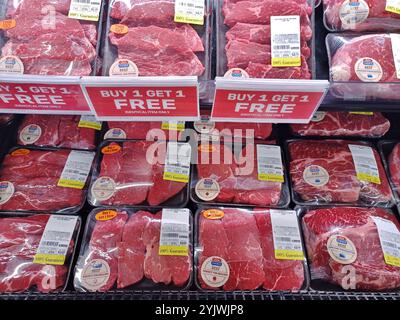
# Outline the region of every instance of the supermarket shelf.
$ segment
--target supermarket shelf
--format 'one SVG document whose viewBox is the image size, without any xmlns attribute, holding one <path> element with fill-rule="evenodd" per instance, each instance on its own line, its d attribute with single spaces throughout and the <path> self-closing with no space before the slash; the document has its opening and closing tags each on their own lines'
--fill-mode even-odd
<svg viewBox="0 0 400 320">
<path fill-rule="evenodd" d="M 295 293 L 289 292 L 269 292 L 257 291 L 220 292 L 174 291 L 114 291 L 116 292 L 98 293 L 87 293 L 67 292 L 52 294 L 42 294 L 38 293 L 18 294 L 0 295 L 0 300 L 166 300 L 187 300 L 198 301 L 211 300 L 216 301 L 239 300 L 244 300 L 255 301 L 264 300 L 268 301 L 273 300 L 321 300 L 345 300 L 349 301 L 354 300 L 400 300 L 400 293 L 369 293 L 335 292 L 304 291 Z"/>
</svg>

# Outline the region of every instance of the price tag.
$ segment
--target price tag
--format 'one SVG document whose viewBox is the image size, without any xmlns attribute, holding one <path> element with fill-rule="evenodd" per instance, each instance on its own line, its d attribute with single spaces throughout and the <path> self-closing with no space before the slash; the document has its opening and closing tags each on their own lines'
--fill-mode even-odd
<svg viewBox="0 0 400 320">
<path fill-rule="evenodd" d="M 191 148 L 190 144 L 186 143 L 169 142 L 167 146 L 167 153 L 165 165 L 164 170 L 164 174 L 163 178 L 165 180 L 188 183 L 189 181 L 190 168 L 191 160 Z"/>
<path fill-rule="evenodd" d="M 398 14 L 400 14 L 400 0 L 386 0 L 386 4 L 385 9 L 386 11 Z"/>
<path fill-rule="evenodd" d="M 392 47 L 393 56 L 395 64 L 396 72 L 397 79 L 400 79 L 400 34 L 390 34 Z M 399 4 L 400 6 L 400 2 L 399 0 Z M 400 13 L 400 9 L 399 12 L 397 13 Z"/>
<path fill-rule="evenodd" d="M 375 157 L 372 148 L 367 146 L 349 145 L 349 148 L 351 152 L 356 171 L 358 180 L 363 181 L 369 182 L 377 184 L 381 184 L 381 179 L 380 181 L 379 173 Z"/>
<path fill-rule="evenodd" d="M 218 122 L 225 122 L 286 123 L 309 123 L 314 113 L 318 108 L 323 100 L 329 86 L 329 82 L 325 80 L 282 80 L 260 79 L 232 79 L 216 77 L 216 90 L 211 117 L 211 121 Z"/>
<path fill-rule="evenodd" d="M 159 255 L 182 256 L 188 256 L 189 242 L 189 217 L 190 213 L 188 209 L 162 209 L 162 215 L 160 236 Z"/>
<path fill-rule="evenodd" d="M 78 189 L 83 189 L 91 169 L 95 154 L 94 152 L 78 151 L 73 150 L 70 153 L 67 160 L 60 178 L 57 185 L 61 187 L 73 188 Z"/>
<path fill-rule="evenodd" d="M 161 129 L 166 130 L 177 131 L 181 131 L 185 130 L 185 121 L 163 121 L 162 124 Z"/>
<path fill-rule="evenodd" d="M 258 175 L 258 179 L 262 181 L 266 181 L 279 182 L 283 183 L 284 181 L 283 167 L 281 155 L 281 150 L 280 146 L 269 145 L 265 145 L 257 144 L 257 157 Z"/>
<path fill-rule="evenodd" d="M 71 2 L 69 11 L 68 16 L 70 18 L 82 20 L 93 21 L 99 21 L 99 18 L 101 6 L 101 0 L 72 0 Z"/>
<path fill-rule="evenodd" d="M 275 253 L 275 258 L 279 260 L 303 260 L 304 256 L 299 228 L 296 213 L 295 211 L 287 210 L 270 210 L 271 221 L 272 225 L 273 237 Z"/>
<path fill-rule="evenodd" d="M 33 263 L 51 265 L 64 265 L 66 257 L 72 237 L 74 233 L 78 218 L 77 216 L 71 216 L 51 215 L 47 223 L 41 239 L 35 256 L 34 257 Z"/>
<path fill-rule="evenodd" d="M 82 86 L 90 106 L 94 112 L 98 120 L 105 121 L 189 121 L 195 121 L 199 119 L 198 82 L 197 77 L 125 77 L 123 82 L 117 77 L 83 77 L 83 84 Z"/>
<path fill-rule="evenodd" d="M 400 232 L 396 226 L 393 222 L 379 217 L 372 217 L 377 227 L 381 246 L 383 251 L 386 264 L 394 266 L 400 267 Z"/>
<path fill-rule="evenodd" d="M 175 0 L 175 10 L 174 21 L 180 23 L 186 23 L 198 25 L 204 25 L 205 4 L 205 0 Z"/>
<path fill-rule="evenodd" d="M 300 49 L 301 45 L 300 40 L 300 16 L 271 16 L 271 58 L 273 67 L 296 67 L 301 66 L 301 60 Z"/>
<path fill-rule="evenodd" d="M 88 115 L 84 115 L 83 117 L 82 115 L 78 124 L 78 127 L 83 128 L 87 128 L 96 130 L 100 131 L 102 127 L 102 123 L 96 120 L 95 116 Z"/>
</svg>

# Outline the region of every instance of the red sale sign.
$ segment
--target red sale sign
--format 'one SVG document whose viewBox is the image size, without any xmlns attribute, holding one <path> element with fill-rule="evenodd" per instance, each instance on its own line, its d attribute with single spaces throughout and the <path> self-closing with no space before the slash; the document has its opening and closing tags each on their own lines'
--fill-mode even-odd
<svg viewBox="0 0 400 320">
<path fill-rule="evenodd" d="M 0 112 L 11 113 L 29 113 L 52 114 L 92 114 L 80 85 L 80 77 L 45 77 L 24 75 L 22 78 L 4 76 L 0 77 Z"/>
<path fill-rule="evenodd" d="M 211 117 L 211 121 L 248 122 L 294 123 L 308 123 L 324 98 L 329 86 L 329 81 L 309 80 L 310 81 L 297 80 L 275 80 L 253 79 L 235 79 L 217 78 L 216 85 L 216 90 Z"/>
<path fill-rule="evenodd" d="M 98 120 L 108 121 L 112 120 L 135 121 L 157 120 L 161 121 L 176 120 L 194 121 L 199 119 L 198 84 L 196 77 L 182 77 L 154 78 L 146 77 L 144 78 L 137 77 L 133 78 L 100 78 L 102 79 L 85 78 L 83 82 L 83 86 L 90 105 Z"/>
</svg>

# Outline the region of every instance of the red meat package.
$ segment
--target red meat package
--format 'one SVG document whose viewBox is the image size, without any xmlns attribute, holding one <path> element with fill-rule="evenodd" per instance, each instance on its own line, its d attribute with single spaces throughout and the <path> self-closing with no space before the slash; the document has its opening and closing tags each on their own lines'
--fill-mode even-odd
<svg viewBox="0 0 400 320">
<path fill-rule="evenodd" d="M 346 290 L 380 291 L 398 289 L 400 285 L 400 272 L 398 242 L 400 238 L 400 225 L 394 214 L 380 208 L 338 207 L 330 208 L 308 209 L 302 219 L 303 231 L 310 267 L 312 280 L 322 280 L 336 285 Z"/>
<path fill-rule="evenodd" d="M 188 156 L 189 163 L 177 165 L 177 168 L 180 168 L 187 173 L 179 177 L 166 177 L 169 166 L 166 166 L 168 147 L 171 143 L 175 145 L 179 148 L 188 144 L 178 144 L 175 142 L 166 143 L 162 142 L 141 141 L 107 142 L 100 147 L 101 158 L 97 172 L 93 175 L 89 195 L 89 202 L 95 206 L 103 205 L 122 206 L 129 206 L 142 205 L 146 203 L 151 206 L 165 205 L 172 206 L 181 206 L 185 204 L 187 200 L 186 188 L 189 177 L 190 169 L 190 149 Z"/>
<path fill-rule="evenodd" d="M 20 73 L 38 75 L 79 76 L 88 76 L 94 72 L 94 62 L 97 56 L 96 49 L 98 37 L 97 22 L 69 18 L 71 0 L 24 0 L 18 1 L 8 0 L 6 18 L 10 26 L 4 29 L 5 42 L 1 54 L 13 67 L 12 73 L 16 74 Z M 101 4 L 99 3 L 99 12 Z"/>
<path fill-rule="evenodd" d="M 0 293 L 21 292 L 30 290 L 44 293 L 63 290 L 66 285 L 69 272 L 72 262 L 72 257 L 76 240 L 80 225 L 80 221 L 78 217 L 66 217 L 44 214 L 16 216 L 7 213 L 7 216 L 0 218 L 0 237 L 2 240 L 0 246 Z M 62 232 L 62 236 L 56 237 Z M 56 250 L 57 255 L 53 254 Z"/>
<path fill-rule="evenodd" d="M 93 211 L 89 216 L 78 262 L 75 271 L 74 285 L 77 290 L 84 291 L 99 291 L 103 292 L 116 288 L 120 289 L 129 288 L 156 289 L 183 288 L 189 286 L 191 281 L 192 261 L 191 224 L 190 211 L 186 209 L 167 209 L 154 213 L 147 211 L 133 209 L 129 210 L 108 210 L 99 208 Z M 95 277 L 99 270 L 102 277 Z"/>
<path fill-rule="evenodd" d="M 86 193 L 86 182 L 91 171 L 92 164 L 94 157 L 94 153 L 86 151 L 52 150 L 41 150 L 22 148 L 14 149 L 4 157 L 0 170 L 0 211 L 38 211 L 66 213 L 76 213 L 84 204 Z"/>
<path fill-rule="evenodd" d="M 266 0 L 251 1 L 243 0 L 225 0 L 220 2 L 217 11 L 217 19 L 218 29 L 217 36 L 218 52 L 217 71 L 219 76 L 230 75 L 239 69 L 244 76 L 252 78 L 293 79 L 312 79 L 313 52 L 312 48 L 313 28 L 311 18 L 313 11 L 313 1 L 278 1 Z M 291 38 L 290 41 L 282 40 Z"/>
<path fill-rule="evenodd" d="M 289 199 L 280 147 L 275 145 L 261 144 L 248 144 L 244 146 L 241 144 L 225 144 L 215 143 L 211 144 L 203 143 L 198 146 L 198 156 L 196 168 L 196 172 L 193 172 L 191 197 L 195 202 L 224 203 L 233 203 L 246 205 L 284 207 L 288 205 Z"/>
<path fill-rule="evenodd" d="M 45 115 L 26 115 L 18 130 L 18 143 L 21 145 L 33 145 L 43 147 L 56 147 L 92 150 L 96 148 L 95 140 L 96 134 L 96 130 L 101 130 L 101 123 L 94 120 L 86 120 L 86 116 L 71 116 L 65 115 L 61 116 Z"/>
<path fill-rule="evenodd" d="M 390 128 L 390 122 L 380 112 L 329 112 L 317 111 L 309 124 L 292 124 L 291 128 L 294 134 L 302 136 L 342 136 L 357 137 L 378 138 L 384 136 Z"/>
<path fill-rule="evenodd" d="M 253 290 L 260 289 L 280 291 L 296 291 L 307 287 L 306 265 L 302 247 L 296 212 L 286 210 L 222 208 L 201 209 L 197 214 L 196 245 L 197 285 L 204 290 L 223 290 L 227 291 L 242 290 Z M 289 238 L 283 236 L 285 228 L 290 228 L 291 232 Z"/>
<path fill-rule="evenodd" d="M 313 203 L 317 204 L 338 203 L 350 203 L 364 205 L 389 206 L 393 203 L 393 197 L 387 177 L 378 152 L 372 147 L 365 143 L 340 140 L 296 140 L 288 143 L 288 149 L 290 160 L 290 174 L 294 201 L 298 203 Z"/>
</svg>

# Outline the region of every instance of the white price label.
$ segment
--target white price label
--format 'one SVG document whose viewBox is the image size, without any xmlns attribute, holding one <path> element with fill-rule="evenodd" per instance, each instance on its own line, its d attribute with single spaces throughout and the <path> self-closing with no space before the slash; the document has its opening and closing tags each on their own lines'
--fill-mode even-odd
<svg viewBox="0 0 400 320">
<path fill-rule="evenodd" d="M 76 225 L 78 218 L 77 216 L 69 216 L 51 215 L 47 223 L 37 250 L 33 263 L 41 264 L 60 265 L 64 265 L 66 256 L 67 255 L 70 243 L 75 230 Z"/>
<path fill-rule="evenodd" d="M 257 147 L 257 159 L 258 175 L 258 179 L 262 181 L 284 182 L 283 164 L 282 163 L 281 150 L 280 146 L 268 145 L 262 145 L 258 144 Z"/>
<path fill-rule="evenodd" d="M 96 130 L 100 131 L 102 127 L 102 123 L 96 120 L 96 117 L 91 115 L 82 115 L 78 124 L 78 127 L 83 128 L 87 128 Z"/>
<path fill-rule="evenodd" d="M 385 262 L 389 265 L 400 267 L 400 232 L 396 226 L 393 222 L 379 217 L 372 217 L 377 227 L 379 236 L 380 242 L 384 256 Z"/>
<path fill-rule="evenodd" d="M 274 246 L 275 252 L 275 258 L 281 260 L 303 260 L 304 256 L 299 227 L 296 212 L 291 210 L 270 210 L 271 222 L 272 226 Z"/>
<path fill-rule="evenodd" d="M 190 211 L 187 209 L 163 209 L 162 216 L 160 236 L 159 255 L 188 256 L 189 240 L 189 219 Z"/>
<path fill-rule="evenodd" d="M 400 79 L 400 34 L 390 34 L 392 47 L 393 56 L 395 64 L 396 72 L 397 79 Z"/>
<path fill-rule="evenodd" d="M 400 0 L 386 0 L 386 4 L 385 9 L 386 11 L 398 14 L 400 14 Z"/>
<path fill-rule="evenodd" d="M 377 163 L 373 152 L 372 148 L 367 146 L 353 145 L 349 145 L 349 149 L 350 149 L 355 167 L 358 180 L 363 181 L 369 182 L 377 184 L 381 184 Z"/>
<path fill-rule="evenodd" d="M 58 186 L 79 189 L 83 189 L 91 169 L 95 154 L 94 152 L 79 151 L 75 151 L 75 150 L 70 152 L 62 173 L 60 178 L 58 182 Z"/>
<path fill-rule="evenodd" d="M 82 20 L 95 21 L 99 21 L 100 12 L 101 6 L 101 0 L 72 0 L 71 2 L 69 11 L 68 16 L 70 18 Z"/>
<path fill-rule="evenodd" d="M 186 23 L 200 25 L 204 25 L 205 4 L 205 0 L 175 0 L 175 10 L 174 21 L 180 23 Z"/>
<path fill-rule="evenodd" d="M 188 183 L 189 179 L 191 160 L 191 146 L 187 143 L 169 142 L 167 146 L 167 152 L 164 171 L 164 180 Z"/>
<path fill-rule="evenodd" d="M 292 67 L 301 66 L 301 53 L 300 49 L 301 45 L 300 38 L 300 16 L 271 16 L 271 58 L 273 67 Z"/>
</svg>

